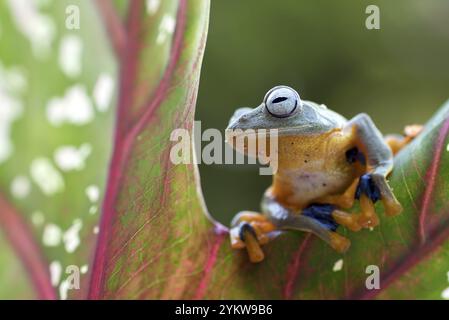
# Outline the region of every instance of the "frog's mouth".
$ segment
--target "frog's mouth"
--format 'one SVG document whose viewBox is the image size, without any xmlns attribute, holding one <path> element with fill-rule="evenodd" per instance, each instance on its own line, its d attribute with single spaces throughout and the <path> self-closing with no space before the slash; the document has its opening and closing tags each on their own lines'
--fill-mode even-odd
<svg viewBox="0 0 449 320">
<path fill-rule="evenodd" d="M 262 151 L 264 156 L 266 155 L 273 143 L 272 139 L 276 139 L 277 143 L 278 134 L 272 131 L 264 129 L 250 129 L 246 130 L 236 129 L 229 129 L 229 128 L 225 130 L 225 142 L 237 151 L 248 156 L 257 158 Z"/>
<path fill-rule="evenodd" d="M 302 132 L 307 133 L 311 133 L 313 129 L 317 129 L 314 125 L 308 124 L 303 125 L 285 128 L 282 127 L 278 128 L 256 129 L 244 129 L 228 127 L 225 131 L 226 142 L 233 137 L 237 138 L 241 138 L 254 135 L 259 137 L 266 135 L 267 137 L 274 136 L 284 136 L 301 133 Z"/>
</svg>

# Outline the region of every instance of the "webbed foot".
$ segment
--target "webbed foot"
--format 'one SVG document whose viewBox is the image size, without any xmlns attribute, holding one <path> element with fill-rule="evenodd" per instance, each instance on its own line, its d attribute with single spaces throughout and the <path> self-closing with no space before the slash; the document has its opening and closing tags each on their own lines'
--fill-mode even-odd
<svg viewBox="0 0 449 320">
<path fill-rule="evenodd" d="M 381 175 L 373 174 L 369 173 L 364 175 L 360 178 L 358 186 L 355 194 L 355 198 L 360 200 L 361 209 L 362 211 L 360 215 L 359 222 L 362 226 L 368 228 L 377 226 L 379 223 L 379 219 L 375 211 L 374 205 L 377 201 L 381 200 L 385 209 L 385 214 L 388 216 L 393 216 L 402 212 L 402 207 L 395 197 L 390 186 L 389 186 L 385 177 Z"/>
<path fill-rule="evenodd" d="M 379 219 L 375 211 L 374 204 L 381 198 L 381 194 L 379 189 L 374 181 L 372 174 L 365 174 L 359 179 L 359 183 L 356 190 L 355 197 L 356 199 L 360 200 L 360 204 L 362 212 L 359 217 L 358 222 L 362 227 L 369 228 L 376 227 L 379 223 Z"/>
<path fill-rule="evenodd" d="M 247 248 L 247 250 L 250 261 L 254 263 L 261 262 L 264 258 L 264 254 L 260 246 L 268 243 L 271 238 L 268 234 L 276 229 L 275 225 L 264 216 L 258 213 L 246 212 L 242 212 L 235 216 L 231 224 L 230 236 L 232 248 L 237 249 Z"/>
</svg>

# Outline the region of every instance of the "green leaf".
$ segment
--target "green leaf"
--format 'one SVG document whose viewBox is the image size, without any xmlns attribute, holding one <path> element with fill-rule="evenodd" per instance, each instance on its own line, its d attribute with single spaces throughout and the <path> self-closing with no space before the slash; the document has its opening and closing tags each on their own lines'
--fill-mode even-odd
<svg viewBox="0 0 449 320">
<path fill-rule="evenodd" d="M 89 1 L 55 1 L 50 5 L 43 1 L 27 1 L 21 8 L 18 1 L 0 1 L 1 44 L 0 49 L 0 136 L 0 188 L 3 195 L 0 208 L 0 246 L 6 250 L 0 250 L 0 279 L 6 279 L 0 283 L 0 298 L 55 298 L 61 293 L 65 297 L 64 281 L 68 276 L 65 272 L 66 266 L 75 265 L 84 271 L 89 264 L 96 237 L 94 229 L 97 224 L 107 171 L 112 135 L 114 95 L 109 103 L 100 109 L 94 98 L 94 88 L 101 76 L 108 81 L 115 82 L 115 62 L 94 3 Z M 79 6 L 81 21 L 79 30 L 66 29 L 66 8 L 70 5 Z M 87 291 L 88 274 L 81 274 L 81 290 L 70 290 L 72 297 L 84 297 Z M 55 288 L 50 283 L 50 263 L 54 268 Z M 82 46 L 79 62 L 76 53 L 78 44 Z M 20 277 L 10 277 L 19 270 L 25 270 Z M 87 189 L 93 191 L 92 202 L 86 194 Z M 64 57 L 70 61 L 60 63 L 61 49 Z M 51 107 L 51 100 L 65 98 Z M 25 9 L 32 13 L 26 18 L 22 17 Z M 57 278 L 59 266 L 62 274 Z M 66 108 L 71 101 L 71 110 Z M 95 193 L 99 190 L 98 200 Z"/>
<path fill-rule="evenodd" d="M 447 152 L 449 125 L 449 102 L 427 124 L 424 132 L 402 151 L 396 158 L 394 171 L 391 177 L 391 184 L 405 209 L 401 215 L 391 218 L 381 216 L 381 225 L 372 231 L 367 230 L 356 233 L 343 232 L 352 240 L 352 246 L 346 255 L 339 255 L 324 243 L 308 234 L 291 232 L 284 234 L 263 248 L 267 258 L 260 264 L 250 264 L 245 251 L 232 251 L 226 233 L 221 226 L 212 224 L 201 212 L 201 201 L 196 198 L 194 169 L 189 166 L 170 166 L 161 172 L 151 167 L 131 166 L 140 169 L 140 176 L 147 177 L 153 170 L 166 178 L 157 185 L 147 183 L 147 188 L 136 192 L 146 197 L 131 197 L 135 200 L 127 203 L 129 191 L 127 187 L 127 196 L 120 197 L 117 215 L 108 248 L 113 254 L 106 264 L 105 282 L 101 290 L 103 298 L 270 299 L 364 299 L 372 298 L 418 299 L 438 299 L 449 285 L 447 277 L 449 237 L 448 219 L 447 178 L 449 167 Z M 380 290 L 367 290 L 364 283 L 369 275 L 365 268 L 374 264 L 380 268 Z M 162 154 L 151 153 L 146 161 L 151 163 L 151 159 L 163 159 Z M 377 206 L 380 213 L 383 207 Z"/>
<path fill-rule="evenodd" d="M 202 51 L 206 17 L 205 2 L 197 1 L 188 4 L 184 11 L 178 8 L 178 18 L 187 12 L 186 29 L 181 32 L 178 24 L 176 33 L 185 32 L 180 59 L 162 81 L 168 80 L 171 90 L 156 90 L 142 114 L 151 113 L 148 118 L 143 117 L 139 129 L 124 129 L 115 145 L 115 156 L 110 174 L 110 182 L 102 224 L 102 233 L 95 266 L 91 298 L 173 299 L 177 298 L 194 299 L 299 299 L 384 298 L 440 298 L 443 290 L 448 287 L 445 251 L 447 227 L 444 172 L 448 170 L 445 158 L 449 104 L 427 124 L 426 129 L 418 138 L 398 155 L 391 183 L 405 209 L 403 214 L 394 218 L 381 217 L 381 226 L 372 231 L 366 230 L 356 234 L 343 231 L 352 241 L 352 247 L 346 255 L 339 255 L 321 241 L 303 233 L 287 232 L 265 247 L 266 260 L 259 264 L 250 264 L 245 252 L 231 250 L 226 229 L 205 216 L 195 165 L 173 165 L 169 160 L 170 143 L 166 143 L 175 128 L 186 128 L 192 133 L 193 108 L 199 67 L 195 61 Z M 381 273 L 381 290 L 368 291 L 364 285 L 367 278 L 366 268 L 371 265 L 379 266 Z"/>
<path fill-rule="evenodd" d="M 8 101 L 7 125 L 0 123 L 2 130 L 8 129 L 7 141 L 13 148 L 0 164 L 0 298 L 65 298 L 64 269 L 69 265 L 88 266 L 90 277 L 83 275 L 81 289 L 70 293 L 70 298 L 113 299 L 297 299 L 441 298 L 448 285 L 449 212 L 447 190 L 449 168 L 448 152 L 449 102 L 425 127 L 425 131 L 397 156 L 391 184 L 405 211 L 395 218 L 385 218 L 379 205 L 381 225 L 372 231 L 366 230 L 356 233 L 340 230 L 352 240 L 352 248 L 344 255 L 340 255 L 312 235 L 296 232 L 285 233 L 264 247 L 266 258 L 261 264 L 250 264 L 244 250 L 232 251 L 226 228 L 213 220 L 207 212 L 201 193 L 197 165 L 175 165 L 170 161 L 171 135 L 175 129 L 186 129 L 191 136 L 202 59 L 206 41 L 210 2 L 206 0 L 166 0 L 156 13 L 146 9 L 144 0 L 118 1 L 119 15 L 109 1 L 96 0 L 102 20 L 92 3 L 84 1 L 76 2 L 83 13 L 81 30 L 65 30 L 65 7 L 75 1 L 59 1 L 53 7 L 38 7 L 38 12 L 54 20 L 57 32 L 46 57 L 41 55 L 44 48 L 36 48 L 14 21 L 9 1 L 0 3 L 1 39 L 0 55 L 1 67 L 0 86 L 3 102 Z M 48 103 L 53 97 L 63 96 L 68 88 L 81 83 L 87 87 L 88 99 L 100 74 L 115 75 L 115 63 L 103 33 L 102 22 L 106 27 L 120 68 L 115 133 L 112 132 L 113 113 L 95 108 L 93 119 L 81 126 L 74 120 L 58 125 L 58 116 L 49 119 Z M 62 37 L 68 33 L 81 37 L 84 48 L 82 58 L 83 73 L 70 77 L 56 63 Z M 87 143 L 91 146 L 85 166 L 70 171 L 55 156 L 55 150 L 64 145 L 79 147 Z M 380 290 L 367 290 L 365 284 L 367 278 L 366 267 L 376 265 L 380 270 Z M 63 275 L 53 288 L 50 282 L 49 264 L 61 266 Z M 98 240 L 95 253 L 98 198 L 104 197 Z M 126 10 L 128 17 L 125 25 L 120 21 Z M 28 89 L 22 88 L 20 79 L 26 79 Z M 66 238 L 60 239 L 58 230 L 65 232 Z M 18 274 L 27 276 L 11 282 Z M 113 150 L 108 149 L 113 139 Z"/>
<path fill-rule="evenodd" d="M 130 298 L 165 297 L 170 298 L 183 297 L 183 292 L 173 289 L 180 285 L 178 278 L 182 280 L 186 288 L 190 280 L 189 274 L 202 271 L 189 269 L 206 258 L 207 254 L 202 258 L 196 255 L 194 264 L 184 253 L 198 252 L 203 244 L 196 231 L 196 227 L 209 228 L 209 223 L 201 214 L 201 208 L 197 197 L 192 165 L 186 166 L 174 166 L 170 160 L 170 136 L 174 129 L 188 129 L 192 127 L 202 59 L 207 35 L 209 4 L 208 0 L 176 1 L 164 1 L 163 15 L 155 21 L 149 18 L 143 7 L 143 1 L 135 1 L 131 3 L 127 28 L 128 44 L 122 60 L 117 132 L 100 228 L 100 234 L 92 276 L 90 298 Z M 170 47 L 157 46 L 162 41 L 167 36 L 171 37 Z M 160 283 L 165 283 L 169 278 L 170 282 L 168 290 L 160 291 Z M 173 34 L 166 32 L 172 28 L 174 20 L 176 24 Z"/>
</svg>

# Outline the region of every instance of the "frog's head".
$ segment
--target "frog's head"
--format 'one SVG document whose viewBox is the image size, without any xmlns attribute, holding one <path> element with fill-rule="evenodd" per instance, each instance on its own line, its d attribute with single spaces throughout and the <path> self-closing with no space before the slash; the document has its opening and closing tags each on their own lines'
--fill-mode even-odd
<svg viewBox="0 0 449 320">
<path fill-rule="evenodd" d="M 261 104 L 257 107 L 253 109 L 249 108 L 244 108 L 238 109 L 230 120 L 227 130 L 227 134 L 237 131 L 244 131 L 250 129 L 257 131 L 259 129 L 278 129 L 278 135 L 303 135 L 326 132 L 335 127 L 334 115 L 327 112 L 327 108 L 323 105 L 319 105 L 315 103 L 306 101 L 302 101 L 298 93 L 293 89 L 287 86 L 276 86 L 267 92 Z"/>
<path fill-rule="evenodd" d="M 226 142 L 242 153 L 256 157 L 260 157 L 263 151 L 250 147 L 258 145 L 258 139 L 264 137 L 272 149 L 271 144 L 277 145 L 277 139 L 283 136 L 294 136 L 298 137 L 319 135 L 328 132 L 337 127 L 341 127 L 345 120 L 344 118 L 328 109 L 323 105 L 319 105 L 313 102 L 306 101 L 302 101 L 298 93 L 293 89 L 287 86 L 277 86 L 268 91 L 265 96 L 262 103 L 257 107 L 253 109 L 249 108 L 241 108 L 236 111 L 230 121 L 226 131 Z M 275 136 L 276 143 L 271 138 Z"/>
</svg>

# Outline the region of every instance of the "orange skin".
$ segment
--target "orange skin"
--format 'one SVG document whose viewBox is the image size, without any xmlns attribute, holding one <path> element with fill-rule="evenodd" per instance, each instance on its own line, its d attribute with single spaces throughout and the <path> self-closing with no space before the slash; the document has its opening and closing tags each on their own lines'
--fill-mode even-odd
<svg viewBox="0 0 449 320">
<path fill-rule="evenodd" d="M 341 195 L 348 189 L 355 179 L 359 177 L 356 167 L 347 161 L 344 151 L 349 150 L 355 146 L 355 140 L 353 134 L 344 134 L 339 128 L 334 131 L 316 136 L 281 136 L 278 140 L 278 170 L 273 179 L 273 183 L 270 192 L 282 205 L 299 211 L 312 203 L 321 202 L 320 199 L 329 195 Z"/>
</svg>

